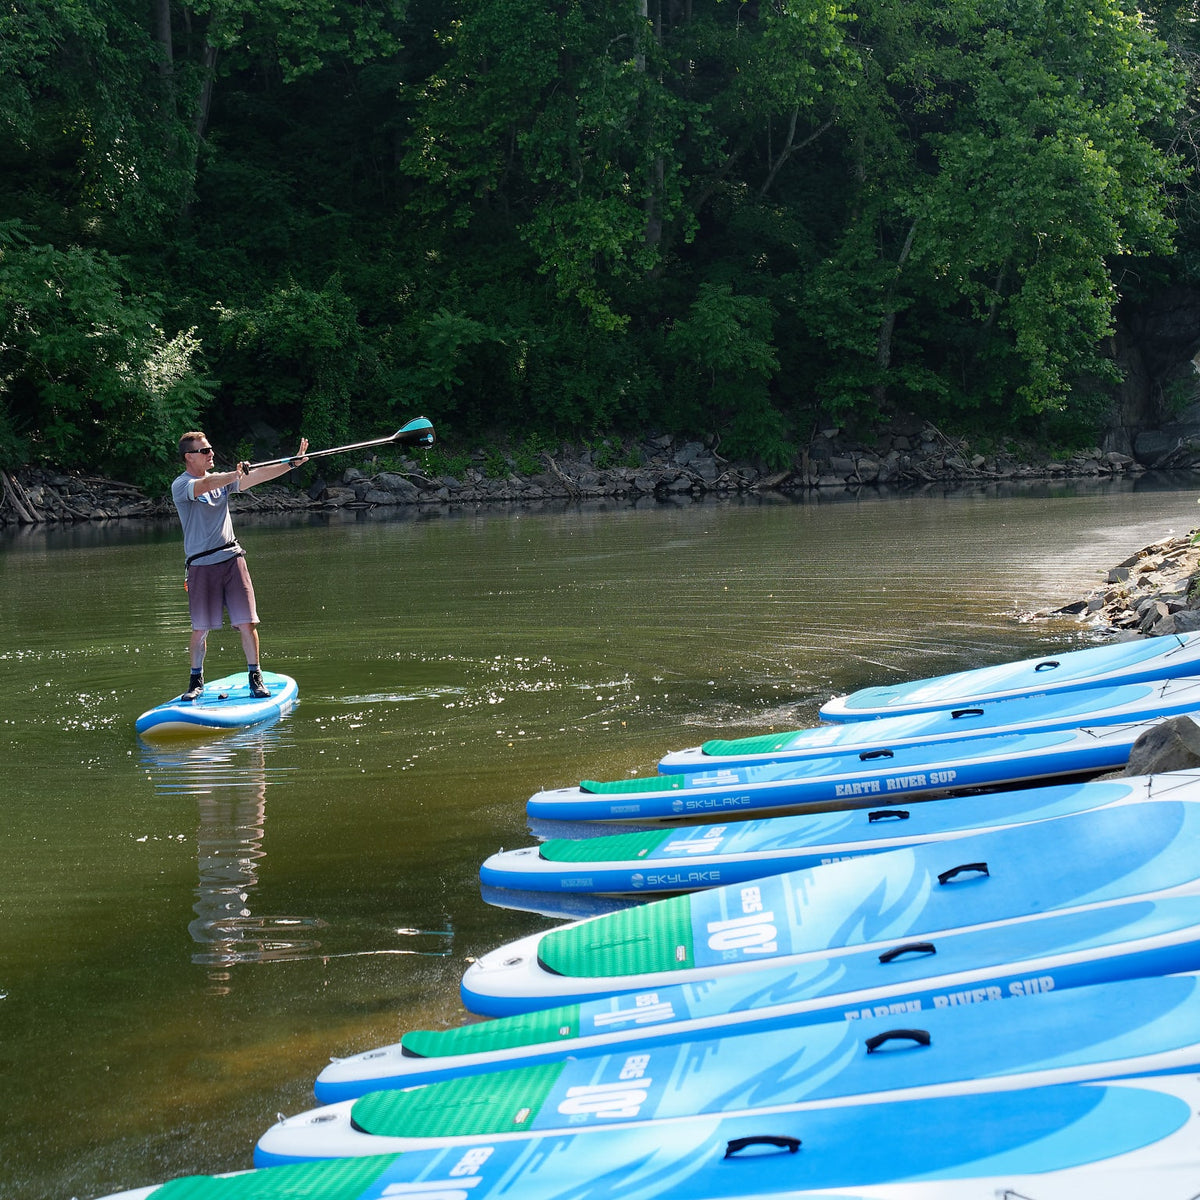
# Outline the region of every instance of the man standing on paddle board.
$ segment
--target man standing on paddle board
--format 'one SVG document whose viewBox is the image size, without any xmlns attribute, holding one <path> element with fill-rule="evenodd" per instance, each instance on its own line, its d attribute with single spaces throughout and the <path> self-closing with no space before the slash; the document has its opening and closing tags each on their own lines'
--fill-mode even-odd
<svg viewBox="0 0 1200 1200">
<path fill-rule="evenodd" d="M 179 449 L 185 469 L 172 483 L 172 496 L 183 527 L 186 576 L 192 631 L 189 643 L 191 671 L 188 689 L 180 699 L 195 701 L 203 691 L 203 664 L 209 630 L 222 628 L 224 610 L 228 610 L 231 624 L 240 634 L 246 658 L 251 695 L 266 699 L 270 694 L 264 684 L 259 662 L 258 620 L 253 587 L 242 549 L 236 539 L 229 510 L 229 496 L 232 491 L 244 492 L 259 483 L 269 481 L 304 463 L 308 440 L 302 437 L 297 456 L 285 462 L 252 468 L 242 461 L 233 472 L 217 473 L 210 471 L 213 449 L 203 431 L 190 431 L 180 436 Z"/>
</svg>

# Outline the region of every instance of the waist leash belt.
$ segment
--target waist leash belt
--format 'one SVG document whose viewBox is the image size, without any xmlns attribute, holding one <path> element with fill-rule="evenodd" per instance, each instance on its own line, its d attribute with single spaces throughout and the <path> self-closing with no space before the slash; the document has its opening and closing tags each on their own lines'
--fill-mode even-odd
<svg viewBox="0 0 1200 1200">
<path fill-rule="evenodd" d="M 187 572 L 191 565 L 198 560 L 213 554 L 236 547 L 236 554 L 232 557 L 245 557 L 245 552 L 234 539 L 217 546 L 196 553 L 186 558 L 185 565 L 184 590 L 188 591 L 188 581 Z"/>
</svg>

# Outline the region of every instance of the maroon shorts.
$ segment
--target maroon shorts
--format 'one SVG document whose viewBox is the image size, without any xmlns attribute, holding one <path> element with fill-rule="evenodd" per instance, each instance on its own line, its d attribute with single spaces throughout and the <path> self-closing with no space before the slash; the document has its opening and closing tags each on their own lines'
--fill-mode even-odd
<svg viewBox="0 0 1200 1200">
<path fill-rule="evenodd" d="M 223 622 L 223 610 L 228 609 L 231 625 L 257 624 L 258 620 L 253 587 L 244 557 L 238 556 L 216 564 L 194 564 L 188 568 L 188 597 L 192 628 L 197 631 L 221 629 Z"/>
</svg>

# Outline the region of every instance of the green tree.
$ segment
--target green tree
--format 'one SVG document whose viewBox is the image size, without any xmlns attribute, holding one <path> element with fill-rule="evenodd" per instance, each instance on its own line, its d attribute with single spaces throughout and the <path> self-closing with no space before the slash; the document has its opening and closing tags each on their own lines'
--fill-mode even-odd
<svg viewBox="0 0 1200 1200">
<path fill-rule="evenodd" d="M 1167 189 L 1177 172 L 1160 141 L 1181 101 L 1180 72 L 1136 12 L 1110 0 L 1030 0 L 912 5 L 885 0 L 862 8 L 861 33 L 873 50 L 853 115 L 857 177 L 842 229 L 817 273 L 805 315 L 810 332 L 835 339 L 843 360 L 827 379 L 825 400 L 846 408 L 894 391 L 907 401 L 934 390 L 958 407 L 985 404 L 1019 419 L 1061 409 L 1076 376 L 1104 369 L 1098 346 L 1111 329 L 1117 295 L 1112 265 L 1128 255 L 1170 251 Z M 832 326 L 823 303 L 841 293 L 860 315 Z M 889 153 L 871 152 L 882 140 Z"/>
<path fill-rule="evenodd" d="M 73 248 L 64 251 L 34 243 L 15 221 L 0 224 L 0 452 L 10 467 L 31 459 L 61 466 L 109 471 L 137 482 L 159 481 L 180 430 L 195 425 L 211 390 L 198 372 L 198 344 L 192 331 L 167 336 L 161 326 L 161 297 L 132 293 L 121 263 L 105 252 Z"/>
<path fill-rule="evenodd" d="M 169 226 L 187 182 L 180 166 L 186 139 L 184 128 L 164 117 L 157 53 L 141 7 L 126 0 L 64 0 L 19 0 L 0 11 L 0 212 L 32 221 L 53 240 L 121 241 L 126 247 L 141 236 L 161 237 Z"/>
<path fill-rule="evenodd" d="M 779 366 L 772 344 L 772 311 L 764 299 L 734 295 L 730 287 L 703 283 L 687 317 L 676 323 L 668 336 L 668 347 L 677 360 L 676 380 L 684 396 L 706 396 L 708 411 L 689 425 L 728 430 L 722 444 L 724 453 L 736 457 L 761 458 L 773 468 L 784 466 L 793 454 L 783 416 L 770 404 L 769 383 Z"/>
<path fill-rule="evenodd" d="M 419 201 L 429 215 L 441 215 L 462 229 L 489 211 L 515 215 L 514 233 L 529 245 L 538 271 L 548 277 L 558 299 L 574 303 L 600 328 L 619 329 L 628 321 L 614 297 L 614 286 L 631 273 L 645 273 L 656 259 L 646 235 L 652 168 L 668 154 L 677 131 L 643 61 L 655 49 L 648 24 L 633 3 L 612 4 L 581 0 L 550 7 L 532 0 L 467 0 L 445 30 L 446 64 L 426 82 L 404 166 L 427 187 Z M 657 114 L 653 122 L 645 114 L 650 105 Z"/>
<path fill-rule="evenodd" d="M 194 385 L 202 358 L 220 401 L 201 420 L 235 439 L 262 416 L 285 432 L 360 436 L 416 407 L 467 437 L 500 429 L 591 436 L 619 426 L 713 433 L 771 459 L 825 415 L 866 424 L 895 404 L 925 415 L 1031 427 L 1052 416 L 1061 431 L 1094 419 L 1071 384 L 1099 372 L 1125 265 L 1170 251 L 1170 204 L 1187 217 L 1191 192 L 1168 147 L 1185 147 L 1190 110 L 1180 108 L 1195 23 L 1189 4 L 1153 8 L 1167 45 L 1135 8 L 1115 0 L 752 0 L 566 0 L 399 0 L 361 7 L 339 0 L 63 0 L 15 0 L 0 15 L 0 221 L 10 220 L 4 272 L 17 313 L 3 347 L 6 445 L 96 444 L 75 400 L 43 406 L 34 346 L 58 328 L 126 333 L 139 353 L 102 355 L 99 364 L 164 357 L 186 365 L 166 393 Z M 55 270 L 77 292 L 53 321 L 34 265 Z M 1144 279 L 1186 277 L 1199 240 L 1190 233 L 1175 277 L 1156 260 Z"/>
<path fill-rule="evenodd" d="M 364 364 L 369 360 L 357 332 L 357 313 L 340 280 L 336 275 L 315 290 L 291 282 L 238 307 L 218 306 L 220 344 L 225 348 L 223 390 L 229 408 L 223 422 L 226 434 L 235 436 L 239 420 L 243 427 L 256 417 L 275 418 L 290 431 L 301 431 L 316 444 L 335 442 L 347 436 L 351 425 L 350 405 L 357 388 L 363 385 Z"/>
</svg>

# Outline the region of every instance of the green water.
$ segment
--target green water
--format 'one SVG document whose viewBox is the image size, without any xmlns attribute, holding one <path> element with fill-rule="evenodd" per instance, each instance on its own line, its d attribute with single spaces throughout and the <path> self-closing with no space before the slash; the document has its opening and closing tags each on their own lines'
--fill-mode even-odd
<svg viewBox="0 0 1200 1200">
<path fill-rule="evenodd" d="M 1074 623 L 1021 623 L 1017 612 L 1076 598 L 1098 584 L 1101 571 L 1150 541 L 1195 524 L 1193 491 L 1067 486 L 1018 494 L 803 503 L 763 502 L 239 521 L 258 592 L 264 665 L 299 679 L 301 704 L 273 729 L 155 752 L 135 738 L 135 716 L 185 686 L 187 629 L 178 532 L 169 525 L 121 524 L 0 534 L 0 845 L 0 1062 L 6 1091 L 0 1133 L 0 1194 L 10 1200 L 81 1200 L 183 1174 L 247 1168 L 254 1142 L 279 1113 L 312 1107 L 311 1082 L 327 1058 L 396 1040 L 405 1029 L 459 1024 L 458 981 L 470 957 L 549 923 L 543 916 L 489 907 L 478 896 L 477 865 L 496 848 L 529 843 L 522 804 L 538 788 L 651 772 L 663 751 L 717 737 L 810 723 L 825 697 L 861 686 L 1038 654 L 1080 640 Z M 243 667 L 234 633 L 210 638 L 208 678 Z"/>
</svg>

